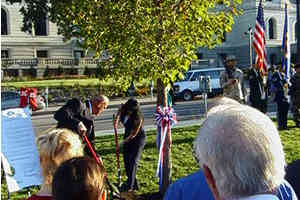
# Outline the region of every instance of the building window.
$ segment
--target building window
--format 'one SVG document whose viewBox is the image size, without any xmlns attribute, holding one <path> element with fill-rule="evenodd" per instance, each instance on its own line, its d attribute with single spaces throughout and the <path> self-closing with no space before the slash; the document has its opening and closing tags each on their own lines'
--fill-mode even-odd
<svg viewBox="0 0 300 200">
<path fill-rule="evenodd" d="M 38 36 L 47 36 L 47 21 L 46 16 L 42 16 L 44 17 L 40 17 L 40 18 L 34 25 L 35 35 Z"/>
<path fill-rule="evenodd" d="M 81 58 L 86 57 L 84 55 L 84 51 L 79 50 L 75 50 L 74 53 L 74 57 L 78 59 Z"/>
<path fill-rule="evenodd" d="M 268 29 L 269 39 L 276 39 L 275 36 L 275 30 L 276 32 L 275 26 L 276 24 L 274 19 L 270 19 L 268 22 Z"/>
<path fill-rule="evenodd" d="M 276 54 L 271 54 L 270 57 L 270 64 L 272 65 L 276 64 Z"/>
<path fill-rule="evenodd" d="M 9 54 L 8 50 L 1 50 L 1 58 L 9 58 Z"/>
<path fill-rule="evenodd" d="M 219 59 L 218 57 L 218 65 L 222 66 L 223 65 L 225 60 L 227 56 L 227 54 L 225 53 L 222 53 L 218 54 Z"/>
<path fill-rule="evenodd" d="M 201 60 L 199 59 L 203 59 L 203 53 L 197 52 L 196 54 L 198 59 Z"/>
<path fill-rule="evenodd" d="M 37 57 L 40 58 L 47 58 L 48 56 L 48 51 L 46 50 L 38 50 L 37 53 Z"/>
<path fill-rule="evenodd" d="M 296 60 L 297 56 L 297 55 L 298 54 L 295 53 L 291 54 L 291 63 L 296 63 L 297 58 Z"/>
<path fill-rule="evenodd" d="M 8 35 L 8 24 L 7 15 L 6 11 L 2 8 L 1 9 L 1 35 Z"/>
<path fill-rule="evenodd" d="M 294 28 L 295 34 L 295 41 L 299 40 L 298 39 L 297 37 L 298 33 L 298 25 L 296 21 L 295 26 L 295 30 Z M 300 34 L 299 32 L 299 36 L 300 38 Z"/>
</svg>

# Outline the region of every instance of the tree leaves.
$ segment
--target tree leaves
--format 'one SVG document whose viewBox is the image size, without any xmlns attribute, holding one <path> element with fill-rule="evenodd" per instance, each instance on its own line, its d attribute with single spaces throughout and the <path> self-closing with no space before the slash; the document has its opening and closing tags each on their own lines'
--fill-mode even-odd
<svg viewBox="0 0 300 200">
<path fill-rule="evenodd" d="M 131 80 L 129 77 L 133 76 L 137 80 L 150 77 L 154 79 L 160 78 L 164 84 L 175 80 L 177 74 L 181 73 L 188 69 L 191 60 L 196 58 L 195 51 L 198 46 L 211 48 L 221 43 L 224 32 L 229 32 L 234 22 L 234 17 L 241 13 L 238 5 L 242 0 L 211 0 L 207 1 L 199 0 L 190 1 L 176 0 L 117 0 L 113 1 L 109 0 L 48 0 L 37 1 L 35 0 L 25 0 L 27 6 L 21 9 L 24 16 L 24 30 L 30 31 L 30 23 L 35 21 L 41 13 L 49 12 L 49 19 L 57 24 L 59 28 L 59 32 L 67 39 L 75 37 L 82 39 L 82 47 L 94 50 L 99 59 L 106 50 L 113 59 L 100 63 L 108 69 L 101 72 L 102 78 L 114 78 L 121 81 L 127 82 Z M 10 0 L 11 3 L 16 0 Z"/>
</svg>

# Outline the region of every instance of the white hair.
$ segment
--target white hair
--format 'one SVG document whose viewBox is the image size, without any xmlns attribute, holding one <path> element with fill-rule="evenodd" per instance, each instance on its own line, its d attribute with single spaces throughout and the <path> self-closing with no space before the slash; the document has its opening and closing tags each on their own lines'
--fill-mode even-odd
<svg viewBox="0 0 300 200">
<path fill-rule="evenodd" d="M 194 153 L 201 167 L 205 165 L 211 170 L 219 193 L 222 198 L 229 199 L 237 198 L 270 191 L 280 185 L 284 179 L 285 171 L 285 161 L 283 149 L 278 132 L 273 122 L 264 114 L 248 106 L 242 105 L 222 105 L 214 108 L 214 110 L 219 110 L 210 113 L 200 129 L 197 137 L 194 143 Z"/>
</svg>

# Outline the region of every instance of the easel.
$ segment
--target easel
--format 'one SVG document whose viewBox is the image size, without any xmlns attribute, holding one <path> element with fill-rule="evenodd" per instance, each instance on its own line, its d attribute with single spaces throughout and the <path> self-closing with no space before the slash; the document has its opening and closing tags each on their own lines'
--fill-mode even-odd
<svg viewBox="0 0 300 200">
<path fill-rule="evenodd" d="M 4 170 L 4 166 L 2 156 L 1 157 L 1 168 L 3 171 L 3 175 L 1 172 L 1 181 L 3 177 L 2 178 L 2 174 L 6 180 L 6 176 L 9 176 L 6 174 L 6 170 Z M 28 196 L 29 197 L 25 197 L 25 199 L 30 197 L 31 195 L 29 188 L 29 187 L 26 188 Z M 7 200 L 10 200 L 10 193 L 7 187 Z"/>
</svg>

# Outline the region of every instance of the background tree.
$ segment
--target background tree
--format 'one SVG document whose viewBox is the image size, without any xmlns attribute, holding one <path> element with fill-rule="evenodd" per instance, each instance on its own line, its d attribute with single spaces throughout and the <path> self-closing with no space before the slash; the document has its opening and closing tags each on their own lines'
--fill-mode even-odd
<svg viewBox="0 0 300 200">
<path fill-rule="evenodd" d="M 187 70 L 191 60 L 196 58 L 196 48 L 201 47 L 206 47 L 210 48 L 221 43 L 224 32 L 229 32 L 234 22 L 234 17 L 240 13 L 239 5 L 242 0 L 185 0 L 81 0 L 42 0 L 38 1 L 34 0 L 24 0 L 27 4 L 20 10 L 24 15 L 24 25 L 23 30 L 27 31 L 31 31 L 32 22 L 34 22 L 43 15 L 48 14 L 48 18 L 59 26 L 59 32 L 67 39 L 74 37 L 78 38 L 82 47 L 85 49 L 95 50 L 96 57 L 100 58 L 106 51 L 112 57 L 105 62 L 104 76 L 99 77 L 102 79 L 111 78 L 124 84 L 120 85 L 128 85 L 132 79 L 132 72 L 134 72 L 134 80 L 138 81 L 145 78 L 150 78 L 157 81 L 157 89 L 158 93 L 157 104 L 166 106 L 166 87 L 170 80 L 174 81 L 176 75 Z M 9 0 L 13 2 L 17 0 Z"/>
<path fill-rule="evenodd" d="M 20 9 L 24 16 L 24 23 L 23 30 L 30 32 L 32 24 L 43 16 L 47 15 L 49 19 L 57 24 L 59 28 L 59 32 L 68 39 L 75 37 L 80 39 L 82 47 L 96 51 L 96 57 L 101 57 L 104 52 L 108 52 L 113 58 L 106 62 L 107 70 L 105 76 L 100 77 L 104 79 L 113 77 L 117 81 L 126 82 L 127 86 L 132 79 L 131 74 L 133 70 L 135 75 L 134 80 L 138 80 L 151 77 L 155 80 L 159 80 L 158 84 L 162 89 L 157 88 L 163 95 L 166 85 L 170 80 L 174 81 L 176 75 L 186 70 L 192 59 L 196 58 L 195 53 L 197 47 L 213 47 L 221 42 L 224 32 L 229 32 L 233 24 L 233 17 L 239 14 L 238 4 L 243 0 L 211 0 L 207 1 L 199 0 L 192 1 L 176 0 L 112 0 L 42 0 L 38 1 L 32 0 L 25 0 L 26 4 Z M 160 97 L 161 93 L 159 93 L 158 104 L 163 105 L 163 97 Z M 10 0 L 11 4 L 19 0 Z"/>
</svg>

